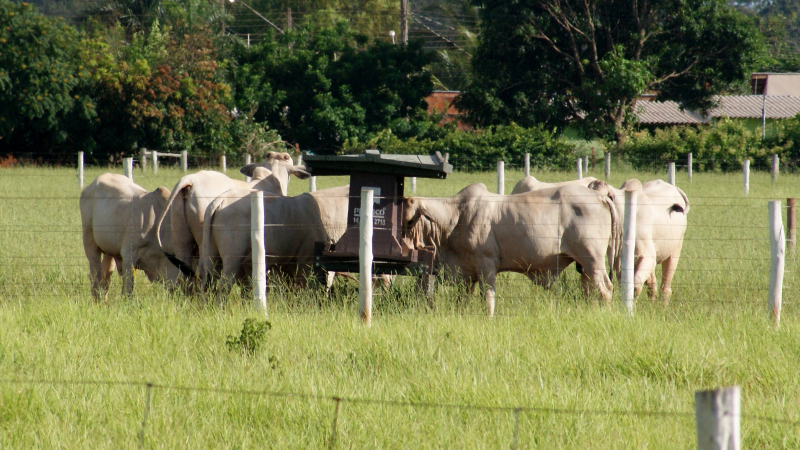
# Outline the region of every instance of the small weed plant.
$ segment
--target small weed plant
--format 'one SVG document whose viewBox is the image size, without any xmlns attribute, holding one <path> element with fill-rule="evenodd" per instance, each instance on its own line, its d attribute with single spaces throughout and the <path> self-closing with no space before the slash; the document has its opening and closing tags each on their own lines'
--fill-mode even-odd
<svg viewBox="0 0 800 450">
<path fill-rule="evenodd" d="M 263 320 L 259 320 L 252 318 L 247 318 L 243 323 L 242 329 L 239 336 L 229 335 L 225 343 L 230 351 L 240 351 L 251 355 L 257 353 L 262 346 L 266 338 L 266 334 L 272 327 L 269 321 Z"/>
</svg>

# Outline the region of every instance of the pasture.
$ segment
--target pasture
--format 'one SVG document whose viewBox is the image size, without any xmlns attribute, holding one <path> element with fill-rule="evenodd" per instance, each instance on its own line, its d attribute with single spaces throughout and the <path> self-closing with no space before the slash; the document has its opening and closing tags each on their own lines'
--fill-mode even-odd
<svg viewBox="0 0 800 450">
<path fill-rule="evenodd" d="M 742 195 L 741 174 L 695 174 L 691 185 L 681 172 L 676 182 L 690 198 L 689 224 L 669 306 L 640 297 L 633 318 L 624 313 L 617 291 L 610 309 L 582 297 L 576 270 L 568 268 L 558 285 L 548 292 L 518 275 L 502 274 L 498 281 L 496 318 L 488 319 L 479 294 L 459 303 L 454 287 L 442 286 L 435 295 L 435 310 L 403 279 L 387 291 L 376 290 L 373 326 L 365 329 L 357 317 L 357 282 L 338 279 L 329 300 L 317 292 L 273 288 L 268 299 L 271 328 L 262 349 L 254 355 L 231 352 L 224 343 L 252 313 L 249 299 L 235 296 L 223 309 L 172 293 L 138 275 L 133 300 L 120 297 L 121 279 L 114 275 L 108 305 L 91 299 L 88 266 L 81 243 L 78 185 L 73 168 L 0 169 L 0 448 L 511 448 L 673 449 L 695 448 L 694 391 L 730 385 L 742 386 L 742 448 L 800 448 L 800 316 L 797 255 L 787 259 L 781 329 L 771 328 L 766 304 L 769 267 L 767 200 L 800 196 L 800 176 L 783 174 L 774 187 L 767 173 L 752 173 L 749 196 Z M 417 196 L 449 196 L 476 180 L 495 190 L 495 173 L 455 173 L 446 180 L 418 179 Z M 163 166 L 156 175 L 135 170 L 135 182 L 150 190 L 162 185 L 171 188 L 183 173 Z M 615 167 L 610 182 L 617 187 L 627 178 L 666 179 L 666 173 L 631 172 Z M 573 179 L 573 173 L 531 172 L 543 182 Z M 344 178 L 317 178 L 319 189 L 347 184 Z M 507 168 L 505 192 L 510 192 L 522 172 Z M 308 183 L 292 179 L 290 195 L 306 191 Z M 119 169 L 87 169 L 86 184 L 102 173 Z M 227 174 L 243 179 L 232 166 Z M 602 169 L 586 174 L 602 178 Z"/>
</svg>

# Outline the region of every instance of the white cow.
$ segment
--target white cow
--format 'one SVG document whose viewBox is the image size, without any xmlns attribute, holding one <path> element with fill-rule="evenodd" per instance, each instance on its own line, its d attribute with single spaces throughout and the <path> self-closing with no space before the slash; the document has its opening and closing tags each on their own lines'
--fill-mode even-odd
<svg viewBox="0 0 800 450">
<path fill-rule="evenodd" d="M 276 183 L 259 184 L 273 194 L 285 196 L 290 174 L 302 179 L 307 179 L 310 175 L 303 166 L 294 166 L 291 157 L 286 153 L 268 152 L 266 160 L 258 164 L 251 164 L 241 169 L 243 174 L 253 177 L 253 181 L 247 182 L 232 179 L 221 173 L 212 171 L 203 171 L 181 178 L 173 189 L 166 208 L 157 223 L 158 237 L 162 248 L 172 262 L 179 267 L 186 277 L 193 278 L 197 269 L 199 252 L 202 242 L 202 227 L 206 208 L 216 198 L 224 192 L 234 188 L 250 189 L 261 181 L 259 178 L 269 174 L 275 179 Z M 167 215 L 171 226 L 172 249 L 163 244 L 164 234 L 161 229 Z M 257 172 L 258 167 L 267 168 L 267 172 Z"/>
<path fill-rule="evenodd" d="M 607 255 L 612 261 L 615 255 L 607 253 L 618 247 L 615 243 L 617 214 L 611 199 L 585 187 L 570 185 L 507 196 L 490 193 L 482 183 L 469 186 L 450 198 L 444 199 L 421 198 L 407 198 L 404 203 L 404 228 L 407 246 L 419 249 L 432 244 L 435 248 L 437 265 L 447 273 L 456 274 L 472 288 L 479 281 L 484 289 L 489 315 L 493 316 L 495 303 L 495 281 L 497 273 L 507 271 L 522 273 L 534 282 L 549 287 L 564 268 L 575 261 L 583 266 L 582 281 L 586 293 L 593 284 L 606 302 L 610 302 L 613 286 L 606 271 L 604 259 Z"/>
<path fill-rule="evenodd" d="M 655 180 L 644 183 L 643 189 L 650 199 L 654 207 L 655 212 L 653 221 L 654 225 L 653 239 L 656 247 L 656 262 L 662 265 L 661 293 L 664 304 L 668 303 L 672 294 L 671 285 L 680 257 L 684 237 L 687 226 L 687 217 L 690 207 L 688 198 L 682 190 L 662 180 Z M 654 299 L 657 291 L 657 279 L 654 269 L 646 283 L 651 299 Z"/>
<path fill-rule="evenodd" d="M 80 198 L 80 207 L 84 249 L 89 262 L 92 281 L 92 294 L 97 300 L 105 292 L 104 298 L 107 302 L 109 282 L 115 265 L 123 278 L 123 295 L 131 295 L 133 288 L 133 268 L 143 270 L 148 279 L 173 282 L 179 279 L 178 269 L 168 260 L 161 250 L 156 235 L 155 222 L 166 206 L 170 192 L 162 186 L 150 193 L 123 175 L 107 173 L 100 176 L 82 191 Z"/>
<path fill-rule="evenodd" d="M 581 179 L 577 179 L 568 181 L 552 183 L 539 181 L 534 176 L 526 176 L 517 183 L 512 190 L 511 195 L 528 192 L 542 189 L 565 186 L 566 185 L 576 185 L 586 187 L 597 179 L 593 177 L 585 177 Z"/>
<path fill-rule="evenodd" d="M 271 274 L 288 276 L 296 284 L 302 284 L 311 273 L 316 242 L 336 243 L 346 230 L 349 185 L 302 194 L 294 197 L 264 196 L 265 232 L 265 244 L 267 256 L 267 264 Z M 248 190 L 233 189 L 222 194 L 209 205 L 204 222 L 202 256 L 200 280 L 207 286 L 221 276 L 218 292 L 220 298 L 224 298 L 234 283 L 248 278 L 252 262 L 250 232 L 251 210 Z"/>
</svg>

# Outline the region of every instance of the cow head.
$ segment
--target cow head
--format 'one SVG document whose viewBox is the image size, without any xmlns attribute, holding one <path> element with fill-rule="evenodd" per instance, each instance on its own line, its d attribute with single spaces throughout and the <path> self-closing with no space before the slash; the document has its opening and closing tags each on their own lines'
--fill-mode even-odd
<svg viewBox="0 0 800 450">
<path fill-rule="evenodd" d="M 422 215 L 419 206 L 419 200 L 413 198 L 405 198 L 403 202 L 403 244 L 410 249 L 420 249 L 424 247 L 424 240 L 422 234 L 422 225 L 420 222 Z"/>
</svg>

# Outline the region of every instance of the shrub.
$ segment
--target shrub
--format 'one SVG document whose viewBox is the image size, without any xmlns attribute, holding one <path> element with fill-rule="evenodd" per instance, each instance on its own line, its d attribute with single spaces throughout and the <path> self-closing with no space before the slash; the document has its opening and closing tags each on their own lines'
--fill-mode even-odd
<svg viewBox="0 0 800 450">
<path fill-rule="evenodd" d="M 261 321 L 251 318 L 249 318 L 244 321 L 242 329 L 239 336 L 229 335 L 225 343 L 230 351 L 240 351 L 249 354 L 255 354 L 261 347 L 266 338 L 266 334 L 271 328 L 270 322 L 266 321 Z"/>
</svg>

